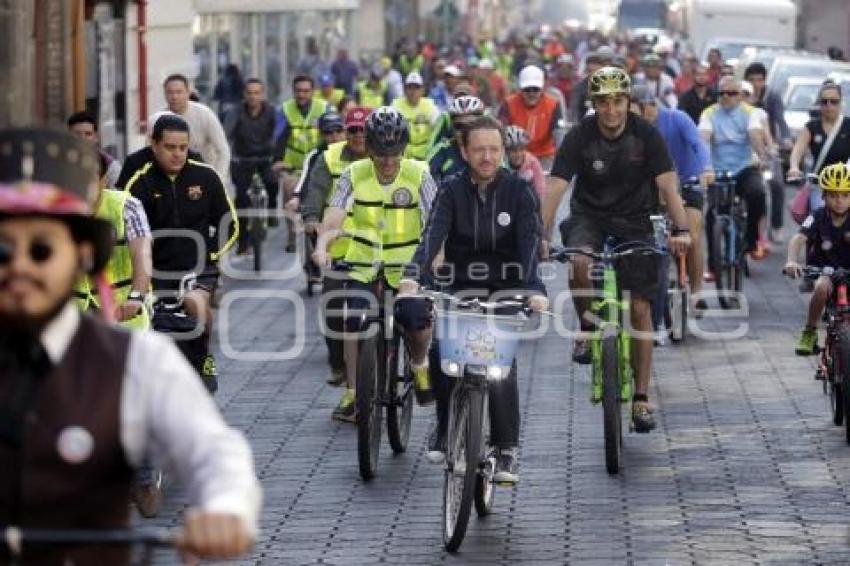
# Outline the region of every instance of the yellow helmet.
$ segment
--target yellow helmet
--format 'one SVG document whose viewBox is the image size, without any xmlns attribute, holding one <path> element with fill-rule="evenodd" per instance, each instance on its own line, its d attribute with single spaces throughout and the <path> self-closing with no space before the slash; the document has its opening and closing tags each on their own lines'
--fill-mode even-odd
<svg viewBox="0 0 850 566">
<path fill-rule="evenodd" d="M 629 94 L 631 90 L 631 80 L 628 74 L 623 70 L 617 67 L 607 66 L 598 70 L 590 77 L 589 81 L 590 93 L 591 97 L 621 94 Z"/>
<path fill-rule="evenodd" d="M 850 170 L 844 162 L 837 162 L 824 167 L 819 175 L 818 180 L 820 186 L 823 191 L 844 192 L 850 192 Z"/>
</svg>

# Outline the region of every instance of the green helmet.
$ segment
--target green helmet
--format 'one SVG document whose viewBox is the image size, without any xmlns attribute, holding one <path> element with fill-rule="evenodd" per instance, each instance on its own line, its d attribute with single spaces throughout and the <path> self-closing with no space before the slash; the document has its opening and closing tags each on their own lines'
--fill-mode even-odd
<svg viewBox="0 0 850 566">
<path fill-rule="evenodd" d="M 606 66 L 596 71 L 589 79 L 590 97 L 623 94 L 629 95 L 631 90 L 631 80 L 628 74 L 622 69 L 610 66 Z"/>
</svg>

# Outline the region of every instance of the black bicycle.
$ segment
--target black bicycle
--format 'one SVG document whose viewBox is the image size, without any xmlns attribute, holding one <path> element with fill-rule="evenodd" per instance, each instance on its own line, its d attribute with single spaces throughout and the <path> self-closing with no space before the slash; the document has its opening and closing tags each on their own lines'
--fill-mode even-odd
<svg viewBox="0 0 850 566">
<path fill-rule="evenodd" d="M 233 165 L 252 169 L 251 180 L 247 193 L 251 211 L 246 222 L 242 226 L 250 242 L 253 254 L 254 272 L 262 271 L 262 259 L 263 243 L 266 238 L 268 230 L 268 194 L 260 172 L 263 167 L 271 163 L 271 158 L 265 157 L 244 157 L 233 159 Z"/>
<path fill-rule="evenodd" d="M 718 172 L 715 181 L 708 188 L 709 215 L 712 215 L 711 231 L 708 235 L 709 257 L 709 264 L 714 275 L 720 306 L 725 309 L 737 308 L 740 303 L 739 294 L 743 292 L 743 277 L 749 273 L 746 258 L 746 247 L 745 242 L 747 213 L 745 201 L 735 193 L 736 178 L 729 172 Z"/>
<path fill-rule="evenodd" d="M 410 355 L 403 338 L 403 329 L 395 324 L 392 312 L 386 313 L 385 299 L 389 289 L 384 274 L 384 263 L 378 263 L 376 277 L 372 284 L 372 292 L 378 303 L 375 312 L 361 312 L 356 332 L 358 336 L 356 391 L 358 454 L 358 464 L 361 477 L 368 482 L 376 475 L 381 443 L 384 407 L 386 409 L 388 442 L 394 453 L 399 454 L 405 452 L 408 447 L 413 408 L 413 376 L 410 364 Z M 352 265 L 345 262 L 335 262 L 334 269 L 342 271 L 351 271 Z"/>
</svg>

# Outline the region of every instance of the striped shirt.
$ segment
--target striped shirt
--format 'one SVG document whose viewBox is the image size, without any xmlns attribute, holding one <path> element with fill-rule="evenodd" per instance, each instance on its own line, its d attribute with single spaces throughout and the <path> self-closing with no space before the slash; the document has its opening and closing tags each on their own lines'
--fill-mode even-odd
<svg viewBox="0 0 850 566">
<path fill-rule="evenodd" d="M 151 238 L 151 231 L 147 217 L 143 206 L 139 200 L 129 195 L 126 200 L 123 213 L 125 229 L 125 236 L 128 242 L 140 238 Z"/>
<path fill-rule="evenodd" d="M 422 226 L 427 225 L 432 205 L 438 189 L 437 185 L 429 172 L 425 171 L 419 190 L 419 204 Z M 350 169 L 346 169 L 339 178 L 336 188 L 330 200 L 329 205 L 331 207 L 346 209 L 349 200 L 353 193 L 353 188 Z M 385 189 L 390 185 L 381 185 Z"/>
</svg>

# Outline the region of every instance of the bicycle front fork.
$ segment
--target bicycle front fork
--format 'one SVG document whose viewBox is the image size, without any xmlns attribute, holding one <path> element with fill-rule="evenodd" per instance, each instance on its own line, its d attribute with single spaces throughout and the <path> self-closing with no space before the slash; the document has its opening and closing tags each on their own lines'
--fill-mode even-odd
<svg viewBox="0 0 850 566">
<path fill-rule="evenodd" d="M 617 327 L 618 358 L 620 382 L 620 402 L 627 402 L 631 400 L 633 395 L 633 369 L 631 363 L 631 340 L 629 334 L 620 327 Z M 603 329 L 596 330 L 591 341 L 591 357 L 592 361 L 591 384 L 591 403 L 596 404 L 601 402 L 603 394 L 603 371 L 602 348 Z"/>
</svg>

